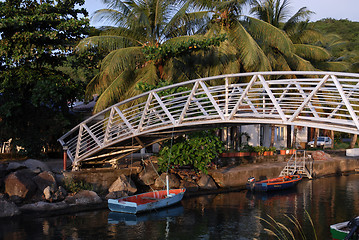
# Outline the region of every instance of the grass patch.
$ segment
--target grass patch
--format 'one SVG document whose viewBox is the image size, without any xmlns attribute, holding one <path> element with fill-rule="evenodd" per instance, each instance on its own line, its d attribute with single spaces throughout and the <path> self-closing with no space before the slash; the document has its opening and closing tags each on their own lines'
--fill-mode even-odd
<svg viewBox="0 0 359 240">
<path fill-rule="evenodd" d="M 291 227 L 284 224 L 275 220 L 271 216 L 267 215 L 268 219 L 269 220 L 262 218 L 258 218 L 262 221 L 267 225 L 268 225 L 268 228 L 264 228 L 265 231 L 269 234 L 274 236 L 278 239 L 283 240 L 290 240 L 288 239 L 296 240 L 296 234 L 297 235 L 301 238 L 297 238 L 297 239 L 301 239 L 306 240 L 313 239 L 318 240 L 313 222 L 308 212 L 305 209 L 306 217 L 306 218 L 310 223 L 312 227 L 313 232 L 310 237 L 308 234 L 310 233 L 305 233 L 303 228 L 297 218 L 296 218 L 292 215 L 284 215 L 289 221 L 292 225 Z"/>
</svg>

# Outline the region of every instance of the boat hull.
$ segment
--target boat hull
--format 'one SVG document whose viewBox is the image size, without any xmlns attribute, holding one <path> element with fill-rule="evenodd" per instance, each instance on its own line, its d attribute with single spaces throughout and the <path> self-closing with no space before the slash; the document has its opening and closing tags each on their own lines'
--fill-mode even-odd
<svg viewBox="0 0 359 240">
<path fill-rule="evenodd" d="M 347 222 L 343 222 L 331 225 L 330 228 L 330 230 L 332 237 L 333 240 L 344 240 L 347 235 L 349 234 L 350 230 L 351 229 L 346 228 L 349 222 L 348 220 Z M 354 234 L 354 236 L 349 239 L 353 240 L 358 239 L 359 236 L 356 234 Z"/>
<path fill-rule="evenodd" d="M 298 175 L 293 175 L 291 176 L 287 176 L 271 179 L 255 182 L 247 183 L 246 187 L 247 187 L 248 190 L 265 192 L 268 191 L 274 191 L 292 188 L 293 187 L 297 185 L 302 179 L 302 176 Z"/>
<path fill-rule="evenodd" d="M 166 207 L 171 206 L 181 201 L 185 193 L 185 189 L 173 189 L 169 191 L 169 196 L 167 196 L 167 192 L 166 190 L 151 192 L 118 199 L 108 199 L 108 206 L 111 211 L 118 212 L 135 214 L 141 212 L 149 211 Z"/>
</svg>

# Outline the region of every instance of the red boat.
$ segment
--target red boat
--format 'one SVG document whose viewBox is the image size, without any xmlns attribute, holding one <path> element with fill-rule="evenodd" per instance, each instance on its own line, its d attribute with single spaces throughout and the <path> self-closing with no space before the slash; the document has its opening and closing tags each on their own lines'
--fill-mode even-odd
<svg viewBox="0 0 359 240">
<path fill-rule="evenodd" d="M 247 189 L 253 191 L 267 191 L 280 190 L 290 188 L 296 186 L 297 183 L 302 180 L 302 176 L 300 175 L 287 175 L 289 176 L 285 176 L 259 181 L 255 182 L 255 178 L 252 177 L 248 179 L 248 181 L 246 185 Z"/>
</svg>

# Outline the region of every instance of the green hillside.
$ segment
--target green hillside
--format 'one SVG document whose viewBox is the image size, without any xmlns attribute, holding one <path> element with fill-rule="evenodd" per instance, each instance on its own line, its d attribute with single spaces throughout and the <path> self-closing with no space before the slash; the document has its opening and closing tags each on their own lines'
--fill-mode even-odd
<svg viewBox="0 0 359 240">
<path fill-rule="evenodd" d="M 310 23 L 313 28 L 319 31 L 328 36 L 328 33 L 332 37 L 327 37 L 327 41 L 333 38 L 333 34 L 338 35 L 344 43 L 338 44 L 332 46 L 331 50 L 333 54 L 336 58 L 344 59 L 352 63 L 359 62 L 359 22 L 353 22 L 345 19 L 343 20 L 337 20 L 328 18 L 330 19 L 323 19 L 319 21 Z M 353 69 L 354 71 L 358 72 L 359 69 Z"/>
</svg>

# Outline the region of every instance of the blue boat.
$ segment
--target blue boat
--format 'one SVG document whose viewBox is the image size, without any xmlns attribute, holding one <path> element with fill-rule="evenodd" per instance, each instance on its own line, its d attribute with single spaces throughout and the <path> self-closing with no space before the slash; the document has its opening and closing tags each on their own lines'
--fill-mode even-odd
<svg viewBox="0 0 359 240">
<path fill-rule="evenodd" d="M 118 199 L 108 199 L 108 206 L 111 211 L 118 212 L 136 214 L 140 212 L 155 210 L 173 205 L 180 202 L 182 199 L 186 190 L 185 188 L 179 189 L 164 190 L 144 193 L 136 195 L 125 197 Z"/>
<path fill-rule="evenodd" d="M 289 176 L 285 176 L 259 181 L 255 181 L 255 178 L 251 177 L 249 178 L 247 183 L 246 186 L 247 189 L 253 191 L 273 191 L 286 189 L 294 187 L 298 182 L 302 180 L 302 176 L 300 175 L 287 175 Z"/>
</svg>

